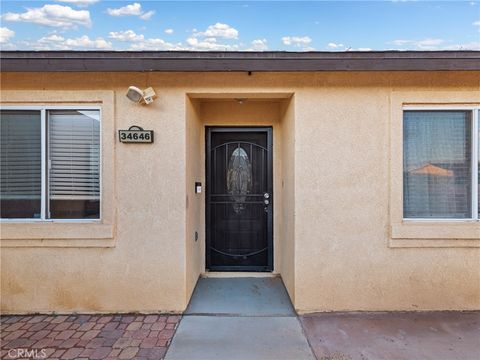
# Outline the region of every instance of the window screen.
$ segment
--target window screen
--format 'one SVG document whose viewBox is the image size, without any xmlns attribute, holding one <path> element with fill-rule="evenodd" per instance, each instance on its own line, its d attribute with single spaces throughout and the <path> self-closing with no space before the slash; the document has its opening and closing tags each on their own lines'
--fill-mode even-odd
<svg viewBox="0 0 480 360">
<path fill-rule="evenodd" d="M 99 218 L 100 210 L 100 124 L 99 111 L 61 111 L 48 111 L 49 145 L 49 210 L 51 218 Z"/>
<path fill-rule="evenodd" d="M 472 136 L 471 111 L 404 111 L 404 167 L 403 171 L 404 181 L 404 218 L 471 218 L 471 182 L 471 142 Z"/>
<path fill-rule="evenodd" d="M 2 218 L 40 218 L 41 214 L 41 118 L 40 111 L 13 111 L 1 110 L 0 115 L 1 129 L 0 142 L 1 161 L 0 170 L 0 205 Z"/>
</svg>

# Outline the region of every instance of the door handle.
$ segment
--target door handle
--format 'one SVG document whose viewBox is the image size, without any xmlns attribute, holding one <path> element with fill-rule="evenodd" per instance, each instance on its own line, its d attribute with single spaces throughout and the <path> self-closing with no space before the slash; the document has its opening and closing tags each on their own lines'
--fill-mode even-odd
<svg viewBox="0 0 480 360">
<path fill-rule="evenodd" d="M 269 198 L 270 198 L 270 194 L 268 193 L 264 193 L 264 211 L 267 212 L 268 212 L 268 207 L 270 203 Z"/>
</svg>

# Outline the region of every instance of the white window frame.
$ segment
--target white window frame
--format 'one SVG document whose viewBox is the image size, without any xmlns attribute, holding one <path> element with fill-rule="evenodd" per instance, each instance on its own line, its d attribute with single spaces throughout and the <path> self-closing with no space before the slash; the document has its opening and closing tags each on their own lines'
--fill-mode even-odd
<svg viewBox="0 0 480 360">
<path fill-rule="evenodd" d="M 16 110 L 20 111 L 25 110 L 40 111 L 41 119 L 41 205 L 41 214 L 40 218 L 0 218 L 0 223 L 15 223 L 48 222 L 71 223 L 97 223 L 102 221 L 102 188 L 103 190 L 102 181 L 103 178 L 102 173 L 102 147 L 102 108 L 98 106 L 54 105 L 38 106 L 19 106 L 1 105 L 0 110 Z M 48 218 L 46 212 L 49 193 L 47 186 L 47 163 L 48 159 L 47 138 L 47 110 L 86 110 L 99 111 L 100 121 L 100 150 L 99 154 L 100 160 L 99 178 L 100 194 L 100 210 L 98 219 L 52 219 Z"/>
<path fill-rule="evenodd" d="M 480 222 L 480 214 L 478 204 L 479 180 L 477 179 L 478 175 L 479 148 L 478 135 L 480 118 L 479 117 L 480 106 L 467 106 L 461 105 L 457 106 L 453 105 L 424 105 L 412 105 L 410 106 L 406 105 L 402 107 L 402 125 L 404 117 L 403 115 L 405 111 L 471 111 L 472 115 L 471 119 L 472 123 L 472 134 L 471 145 L 472 157 L 471 155 L 472 166 L 471 171 L 472 207 L 471 211 L 472 217 L 464 219 L 426 218 L 407 218 L 403 217 L 403 221 L 408 222 Z M 402 149 L 403 145 L 404 137 L 402 137 Z M 405 160 L 404 160 L 402 155 L 403 162 L 402 167 Z"/>
</svg>

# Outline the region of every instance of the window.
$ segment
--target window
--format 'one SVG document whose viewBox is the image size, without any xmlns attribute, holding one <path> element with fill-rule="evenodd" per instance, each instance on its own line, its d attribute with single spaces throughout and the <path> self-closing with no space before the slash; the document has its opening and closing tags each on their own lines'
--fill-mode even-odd
<svg viewBox="0 0 480 360">
<path fill-rule="evenodd" d="M 479 208 L 479 195 L 478 191 L 480 179 L 478 162 L 480 157 L 479 141 L 478 110 L 405 110 L 403 118 L 403 160 L 403 217 L 407 219 L 473 219 L 478 220 Z"/>
<path fill-rule="evenodd" d="M 41 214 L 41 119 L 39 111 L 1 111 L 1 133 L 0 138 L 1 164 L 0 168 L 1 218 L 40 218 Z"/>
<path fill-rule="evenodd" d="M 0 200 L 1 218 L 14 219 L 100 219 L 100 111 L 96 109 L 75 110 L 58 109 L 13 110 L 7 109 L 0 112 L 1 134 L 1 173 Z"/>
</svg>

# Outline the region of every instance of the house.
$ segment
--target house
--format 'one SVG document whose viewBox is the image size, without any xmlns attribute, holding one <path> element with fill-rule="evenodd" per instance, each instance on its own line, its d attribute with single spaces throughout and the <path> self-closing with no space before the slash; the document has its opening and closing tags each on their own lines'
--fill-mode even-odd
<svg viewBox="0 0 480 360">
<path fill-rule="evenodd" d="M 4 313 L 57 312 L 182 312 L 186 307 L 199 276 L 281 275 L 295 309 L 300 313 L 325 311 L 463 310 L 480 308 L 479 136 L 480 86 L 480 51 L 384 52 L 90 52 L 6 51 L 1 53 L 1 306 Z"/>
</svg>

